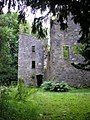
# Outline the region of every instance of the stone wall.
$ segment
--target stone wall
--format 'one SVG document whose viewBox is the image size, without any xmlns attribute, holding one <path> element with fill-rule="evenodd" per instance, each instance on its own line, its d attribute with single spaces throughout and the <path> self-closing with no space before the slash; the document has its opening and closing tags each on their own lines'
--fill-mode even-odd
<svg viewBox="0 0 90 120">
<path fill-rule="evenodd" d="M 40 75 L 39 74 L 43 75 L 44 58 L 43 47 L 43 43 L 39 40 L 38 40 L 35 38 L 31 36 L 23 34 L 22 33 L 19 37 L 19 46 L 18 61 L 18 78 L 22 78 L 24 81 L 26 85 L 37 85 L 37 82 L 36 75 Z M 35 61 L 35 69 L 32 69 L 32 61 Z M 32 46 L 35 46 L 35 52 L 32 52 Z"/>
<path fill-rule="evenodd" d="M 75 25 L 73 21 L 72 21 L 69 16 L 68 21 L 68 26 L 67 30 L 62 31 L 61 29 L 60 31 L 60 27 L 56 20 L 53 21 L 53 26 L 51 28 L 50 38 L 51 42 L 50 45 L 51 43 L 50 56 L 50 61 L 48 62 L 49 70 L 47 70 L 48 72 L 47 79 L 48 79 L 59 82 L 61 81 L 65 81 L 70 84 L 76 86 L 90 86 L 90 73 L 89 71 L 79 70 L 73 67 L 71 64 L 72 61 L 77 62 L 83 62 L 84 58 L 79 54 L 80 55 L 75 55 L 73 52 L 72 46 L 77 44 L 77 41 L 80 37 L 79 32 L 80 28 L 79 25 Z M 63 50 L 63 46 L 66 46 L 64 45 L 69 46 L 69 59 L 64 59 Z"/>
</svg>

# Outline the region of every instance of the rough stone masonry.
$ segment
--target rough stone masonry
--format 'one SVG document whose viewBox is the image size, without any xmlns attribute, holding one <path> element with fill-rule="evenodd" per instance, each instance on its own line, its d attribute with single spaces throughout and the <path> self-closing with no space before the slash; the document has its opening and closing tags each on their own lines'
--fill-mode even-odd
<svg viewBox="0 0 90 120">
<path fill-rule="evenodd" d="M 47 63 L 50 63 L 46 66 L 49 66 L 47 71 L 48 71 L 47 75 L 47 79 L 49 79 L 53 81 L 58 82 L 64 81 L 72 85 L 80 87 L 78 86 L 90 86 L 90 72 L 88 71 L 77 69 L 71 65 L 71 62 L 80 62 L 82 63 L 84 59 L 80 54 L 76 55 L 73 50 L 73 47 L 77 45 L 78 44 L 77 41 L 80 37 L 79 32 L 80 28 L 79 25 L 74 24 L 74 23 L 70 18 L 69 16 L 68 18 L 68 27 L 67 29 L 63 31 L 64 30 L 60 30 L 60 28 L 59 23 L 55 20 L 53 20 L 53 24 L 51 28 L 50 39 L 51 44 L 50 49 L 51 47 L 50 52 L 50 61 Z M 67 49 L 66 53 L 65 52 L 64 48 L 67 48 L 66 51 Z M 64 54 L 66 54 L 67 55 L 65 56 Z M 69 54 L 68 57 L 67 54 L 68 54 Z M 66 57 L 66 59 L 64 58 Z"/>
<path fill-rule="evenodd" d="M 39 40 L 36 39 L 36 38 L 29 35 L 23 34 L 22 33 L 19 37 L 19 45 L 18 60 L 18 78 L 23 79 L 25 84 L 28 85 L 34 85 L 36 86 L 37 84 L 39 87 L 42 82 L 42 78 L 44 73 L 43 69 L 44 65 L 44 58 L 43 43 Z"/>
<path fill-rule="evenodd" d="M 82 63 L 84 59 L 80 54 L 76 54 L 73 48 L 75 46 L 78 44 L 77 41 L 80 37 L 79 32 L 80 28 L 79 25 L 74 24 L 74 22 L 68 16 L 68 28 L 65 30 L 64 31 L 60 30 L 60 28 L 59 24 L 55 19 L 53 22 L 53 26 L 51 27 L 50 34 L 50 51 L 47 57 L 47 70 L 45 70 L 45 75 L 44 72 L 44 47 L 42 41 L 38 40 L 35 38 L 29 35 L 21 34 L 19 38 L 19 44 L 18 63 L 18 77 L 23 79 L 26 85 L 36 85 L 40 86 L 43 81 L 42 80 L 42 79 L 49 80 L 53 81 L 58 82 L 64 81 L 74 86 L 90 86 L 90 72 L 88 71 L 77 69 L 70 64 L 73 62 L 80 62 Z M 44 78 L 43 77 L 44 75 Z"/>
</svg>

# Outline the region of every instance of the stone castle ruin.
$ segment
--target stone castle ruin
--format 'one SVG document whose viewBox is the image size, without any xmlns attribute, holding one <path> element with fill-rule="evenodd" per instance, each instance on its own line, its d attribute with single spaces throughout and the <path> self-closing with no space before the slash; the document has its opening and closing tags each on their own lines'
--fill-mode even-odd
<svg viewBox="0 0 90 120">
<path fill-rule="evenodd" d="M 19 39 L 19 47 L 18 68 L 18 72 L 19 78 L 23 78 L 26 85 L 36 85 L 40 86 L 44 79 L 53 81 L 58 82 L 64 81 L 72 85 L 77 86 L 90 86 L 90 72 L 88 71 L 77 69 L 70 64 L 73 62 L 81 62 L 81 64 L 84 60 L 84 58 L 78 53 L 77 46 L 78 45 L 77 40 L 80 38 L 79 33 L 80 28 L 79 25 L 74 24 L 74 23 L 69 17 L 68 22 L 68 27 L 65 31 L 61 30 L 60 29 L 59 23 L 55 20 L 53 20 L 53 24 L 50 31 L 50 50 L 48 54 L 47 52 L 47 66 L 45 71 L 44 68 L 44 47 L 44 43 L 41 41 L 31 36 L 22 34 Z"/>
<path fill-rule="evenodd" d="M 18 77 L 24 80 L 25 84 L 28 85 L 36 85 L 40 86 L 42 82 L 42 80 L 44 73 L 43 66 L 44 68 L 44 58 L 43 43 L 39 40 L 38 40 L 35 38 L 31 36 L 23 34 L 21 34 L 19 38 L 19 47 L 18 62 Z"/>
</svg>

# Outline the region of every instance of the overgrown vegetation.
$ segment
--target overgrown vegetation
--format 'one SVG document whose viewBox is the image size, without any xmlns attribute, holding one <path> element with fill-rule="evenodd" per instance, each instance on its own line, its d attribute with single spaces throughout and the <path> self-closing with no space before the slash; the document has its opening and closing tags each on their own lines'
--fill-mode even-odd
<svg viewBox="0 0 90 120">
<path fill-rule="evenodd" d="M 0 84 L 8 85 L 12 82 L 10 81 L 17 81 L 17 76 L 18 70 L 17 72 L 18 64 L 18 36 L 19 28 L 18 19 L 18 15 L 15 13 L 10 14 L 0 15 Z"/>
<path fill-rule="evenodd" d="M 14 87 L 16 86 L 11 86 L 8 88 L 4 86 L 1 86 L 0 89 L 0 98 L 1 96 L 0 102 L 0 106 L 1 110 L 0 115 L 0 120 L 30 120 L 28 119 L 33 120 L 38 120 L 34 117 L 37 116 L 38 112 L 38 108 L 37 104 L 32 102 L 31 100 L 29 101 L 27 101 L 27 98 L 29 94 L 29 98 L 32 94 L 36 93 L 37 89 L 33 89 L 33 87 L 31 90 L 31 87 L 28 91 L 28 87 L 27 89 L 21 81 L 20 81 L 18 85 L 19 86 Z"/>
<path fill-rule="evenodd" d="M 49 91 L 62 92 L 66 92 L 70 90 L 70 86 L 66 83 L 63 81 L 61 83 L 57 83 L 50 81 L 45 81 L 41 86 L 42 89 Z"/>
<path fill-rule="evenodd" d="M 83 45 L 79 43 L 77 46 L 77 44 L 72 46 L 73 50 L 73 52 L 75 55 L 82 54 L 83 54 L 84 48 L 85 50 L 85 45 Z"/>
<path fill-rule="evenodd" d="M 0 97 L 1 95 L 0 104 L 1 111 L 0 114 L 0 120 L 51 120 L 49 119 L 54 120 L 89 120 L 90 118 L 90 100 L 89 102 L 90 96 L 90 89 L 73 89 L 72 91 L 64 93 L 60 92 L 45 92 L 38 88 L 31 88 L 22 86 L 23 89 L 18 89 L 21 85 L 19 86 L 10 86 L 9 88 L 5 87 L 4 86 L 0 87 Z M 22 99 L 16 99 L 18 98 L 17 95 L 18 93 L 21 94 L 22 98 L 20 97 Z M 22 96 L 24 95 L 25 97 Z"/>
<path fill-rule="evenodd" d="M 28 34 L 32 34 L 29 32 L 31 32 L 29 23 L 27 22 L 23 23 L 21 22 L 19 26 L 19 32 L 21 33 Z"/>
<path fill-rule="evenodd" d="M 64 59 L 68 60 L 70 56 L 69 53 L 70 55 L 69 50 L 69 46 L 63 46 L 63 53 Z"/>
</svg>

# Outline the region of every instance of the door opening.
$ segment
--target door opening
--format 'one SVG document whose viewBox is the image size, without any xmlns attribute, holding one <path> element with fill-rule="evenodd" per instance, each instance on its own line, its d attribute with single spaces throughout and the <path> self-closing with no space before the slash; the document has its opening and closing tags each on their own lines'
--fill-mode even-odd
<svg viewBox="0 0 90 120">
<path fill-rule="evenodd" d="M 41 86 L 43 77 L 43 75 L 39 74 L 40 75 L 36 75 L 37 81 L 37 85 L 40 86 Z"/>
</svg>

